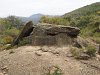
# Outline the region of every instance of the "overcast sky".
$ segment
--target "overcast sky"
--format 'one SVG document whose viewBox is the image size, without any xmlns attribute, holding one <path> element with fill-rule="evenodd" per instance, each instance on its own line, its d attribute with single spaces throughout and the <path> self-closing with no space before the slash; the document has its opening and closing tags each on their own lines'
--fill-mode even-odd
<svg viewBox="0 0 100 75">
<path fill-rule="evenodd" d="M 11 15 L 21 16 L 25 16 L 26 17 L 31 15 L 34 14 L 40 13 L 48 15 L 61 15 L 63 14 L 71 11 L 86 5 L 88 5 L 95 2 L 100 2 L 100 0 L 0 0 L 0 17 L 5 17 Z"/>
</svg>

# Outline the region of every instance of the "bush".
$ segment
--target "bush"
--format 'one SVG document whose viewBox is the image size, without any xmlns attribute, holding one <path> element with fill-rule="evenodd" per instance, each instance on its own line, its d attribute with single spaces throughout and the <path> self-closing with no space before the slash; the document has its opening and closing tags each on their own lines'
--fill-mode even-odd
<svg viewBox="0 0 100 75">
<path fill-rule="evenodd" d="M 94 37 L 93 39 L 96 43 L 100 44 L 100 37 Z"/>
<path fill-rule="evenodd" d="M 27 38 L 23 38 L 25 39 L 20 40 L 18 44 L 18 46 L 23 46 L 29 44 L 29 40 Z"/>
<path fill-rule="evenodd" d="M 60 68 L 58 67 L 54 67 L 55 69 L 52 74 L 50 71 L 49 69 L 49 73 L 46 75 L 62 75 L 62 72 Z"/>
<path fill-rule="evenodd" d="M 72 52 L 73 57 L 78 58 L 80 58 L 81 54 L 84 53 L 85 53 L 91 57 L 95 56 L 96 51 L 95 47 L 94 47 L 90 45 L 89 44 L 86 48 L 85 47 L 86 51 L 83 49 L 79 49 L 75 47 L 74 46 L 71 50 L 71 54 Z"/>
<path fill-rule="evenodd" d="M 70 18 L 67 19 L 58 17 L 53 17 L 43 16 L 42 18 L 41 16 L 40 22 L 43 23 L 55 24 L 60 25 L 69 25 Z"/>
<path fill-rule="evenodd" d="M 19 34 L 19 30 L 15 28 L 10 28 L 12 29 L 6 29 L 3 33 L 4 35 L 8 35 L 14 37 L 15 37 Z"/>
<path fill-rule="evenodd" d="M 87 51 L 85 52 L 92 57 L 93 56 L 95 56 L 96 51 L 95 47 L 94 47 L 90 45 L 89 44 L 86 48 Z"/>
<path fill-rule="evenodd" d="M 83 49 L 79 49 L 75 47 L 72 47 L 74 48 L 70 48 L 72 49 L 70 50 L 72 54 L 73 57 L 76 58 L 80 58 L 80 56 L 83 51 Z"/>
<path fill-rule="evenodd" d="M 10 36 L 4 36 L 0 38 L 0 44 L 8 44 L 12 42 L 13 40 L 14 39 Z"/>
<path fill-rule="evenodd" d="M 100 33 L 99 32 L 95 32 L 94 35 L 94 37 L 100 37 Z"/>
<path fill-rule="evenodd" d="M 95 56 L 96 51 L 94 47 L 90 45 L 89 45 L 85 48 L 87 49 L 79 49 L 75 47 L 74 46 L 71 50 L 71 52 L 74 58 L 78 59 L 87 60 L 92 57 Z"/>
</svg>

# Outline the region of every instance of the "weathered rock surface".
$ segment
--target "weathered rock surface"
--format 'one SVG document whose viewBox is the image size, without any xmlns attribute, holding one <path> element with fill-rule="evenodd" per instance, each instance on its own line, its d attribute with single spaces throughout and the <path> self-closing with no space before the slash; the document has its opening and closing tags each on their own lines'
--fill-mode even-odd
<svg viewBox="0 0 100 75">
<path fill-rule="evenodd" d="M 80 30 L 79 29 L 75 27 L 65 26 L 58 26 L 56 27 L 57 26 L 46 29 L 46 33 L 49 35 L 56 35 L 60 33 L 64 33 L 71 37 L 77 37 L 77 35 L 78 35 Z"/>
<path fill-rule="evenodd" d="M 30 42 L 31 40 L 31 44 L 36 45 L 65 45 L 72 44 L 73 40 L 73 39 L 77 37 L 80 31 L 80 29 L 76 27 L 65 26 L 61 25 L 47 25 L 49 24 L 45 25 L 38 25 L 34 27 L 32 26 L 32 22 L 28 22 L 25 26 L 22 31 L 14 42 L 14 44 L 16 44 L 22 39 L 24 38 L 22 37 L 27 37 L 28 35 Z"/>
<path fill-rule="evenodd" d="M 58 46 L 65 45 L 72 44 L 73 39 L 77 37 L 80 31 L 78 28 L 66 26 L 52 25 L 40 25 L 36 27 L 35 27 L 32 33 L 32 44 L 35 45 L 60 45 Z"/>
</svg>

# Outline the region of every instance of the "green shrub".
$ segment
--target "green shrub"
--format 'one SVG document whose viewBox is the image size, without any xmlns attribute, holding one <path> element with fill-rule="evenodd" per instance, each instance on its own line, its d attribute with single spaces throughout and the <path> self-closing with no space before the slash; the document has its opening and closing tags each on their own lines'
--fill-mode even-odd
<svg viewBox="0 0 100 75">
<path fill-rule="evenodd" d="M 93 39 L 96 43 L 100 44 L 100 37 L 94 37 L 94 39 Z"/>
<path fill-rule="evenodd" d="M 95 47 L 94 47 L 90 45 L 89 44 L 86 48 L 87 51 L 85 52 L 92 57 L 93 56 L 95 56 L 96 51 Z"/>
<path fill-rule="evenodd" d="M 2 45 L 7 44 L 8 44 L 12 42 L 13 40 L 14 39 L 10 36 L 4 36 L 0 38 L 0 44 L 4 44 Z"/>
<path fill-rule="evenodd" d="M 59 67 L 55 67 L 55 69 L 53 73 L 50 73 L 50 70 L 49 73 L 46 75 L 62 75 L 62 72 L 60 68 Z"/>
<path fill-rule="evenodd" d="M 100 15 L 100 11 L 95 12 L 99 15 Z"/>
<path fill-rule="evenodd" d="M 95 56 L 96 50 L 93 46 L 89 45 L 84 49 L 81 48 L 81 49 L 74 47 L 70 49 L 72 50 L 70 50 L 72 54 L 72 55 L 75 59 L 79 59 L 86 60 L 90 58 Z"/>
<path fill-rule="evenodd" d="M 19 34 L 19 30 L 15 28 L 10 28 L 12 29 L 7 29 L 4 31 L 3 32 L 4 35 L 9 35 L 10 36 L 15 37 Z"/>
<path fill-rule="evenodd" d="M 23 46 L 29 44 L 29 40 L 27 38 L 23 38 L 25 39 L 20 40 L 18 44 L 18 46 Z"/>
<path fill-rule="evenodd" d="M 94 37 L 100 37 L 100 33 L 99 32 L 95 32 L 94 35 Z"/>
<path fill-rule="evenodd" d="M 83 49 L 79 49 L 75 47 L 72 47 L 70 51 L 73 57 L 78 59 L 79 57 L 80 59 L 80 55 L 84 50 Z"/>
</svg>

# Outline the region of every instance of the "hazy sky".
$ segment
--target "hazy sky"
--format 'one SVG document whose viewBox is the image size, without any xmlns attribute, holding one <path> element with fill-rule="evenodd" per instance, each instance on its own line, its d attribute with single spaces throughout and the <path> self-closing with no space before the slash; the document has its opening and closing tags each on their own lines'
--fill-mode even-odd
<svg viewBox="0 0 100 75">
<path fill-rule="evenodd" d="M 96 2 L 100 2 L 100 0 L 0 0 L 0 17 L 4 17 L 9 15 L 24 16 L 29 16 L 33 14 L 39 13 L 51 15 L 61 15 L 67 12 L 69 12 L 76 9 L 89 4 Z"/>
</svg>

